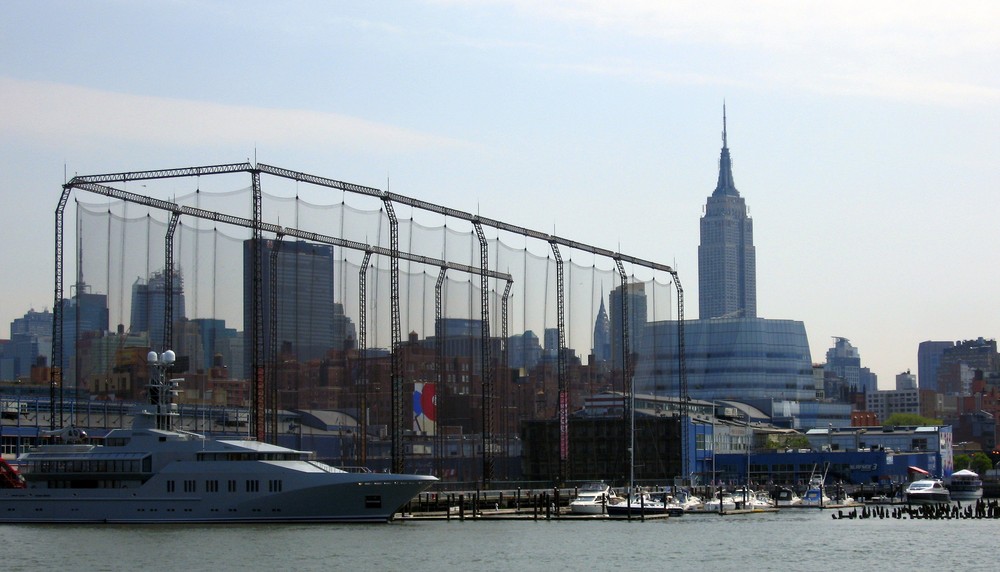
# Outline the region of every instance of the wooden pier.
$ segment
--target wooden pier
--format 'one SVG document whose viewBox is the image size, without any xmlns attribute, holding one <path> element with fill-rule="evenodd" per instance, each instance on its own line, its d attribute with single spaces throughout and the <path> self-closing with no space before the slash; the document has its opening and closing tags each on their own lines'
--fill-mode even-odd
<svg viewBox="0 0 1000 572">
<path fill-rule="evenodd" d="M 913 519 L 936 520 L 985 519 L 1000 519 L 1000 502 L 994 499 L 981 499 L 964 506 L 960 502 L 931 504 L 866 505 L 861 507 L 854 507 L 851 511 L 847 512 L 840 510 L 831 515 L 834 520 L 848 519 Z"/>
</svg>

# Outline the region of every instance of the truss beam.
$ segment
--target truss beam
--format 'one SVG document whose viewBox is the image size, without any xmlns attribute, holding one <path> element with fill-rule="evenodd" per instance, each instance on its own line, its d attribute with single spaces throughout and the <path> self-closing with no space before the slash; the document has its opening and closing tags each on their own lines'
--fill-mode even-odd
<svg viewBox="0 0 1000 572">
<path fill-rule="evenodd" d="M 155 170 L 76 176 L 69 181 L 69 185 L 81 182 L 101 183 L 114 182 L 121 182 L 190 177 L 194 176 L 224 174 L 243 172 L 251 172 L 255 169 L 249 162 L 244 163 L 224 164 L 219 165 Z"/>
<path fill-rule="evenodd" d="M 673 272 L 670 266 L 661 264 L 564 238 L 536 231 L 523 227 L 484 217 L 391 192 L 383 191 L 376 188 L 353 184 L 258 163 L 257 168 L 262 172 L 281 177 L 350 192 L 362 194 L 423 210 L 479 224 L 500 230 L 533 238 L 543 241 L 613 259 L 617 258 L 625 262 L 663 272 Z"/>
</svg>

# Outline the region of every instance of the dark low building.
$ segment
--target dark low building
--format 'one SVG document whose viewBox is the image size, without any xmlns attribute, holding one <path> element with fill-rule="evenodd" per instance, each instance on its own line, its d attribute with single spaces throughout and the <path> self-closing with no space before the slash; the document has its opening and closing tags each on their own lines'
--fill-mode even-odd
<svg viewBox="0 0 1000 572">
<path fill-rule="evenodd" d="M 561 476 L 559 422 L 555 420 L 527 421 L 522 426 L 523 456 L 523 477 L 530 481 L 549 481 L 559 483 L 599 480 L 621 484 L 628 482 L 630 471 L 627 453 L 628 445 L 628 420 L 617 417 L 581 418 L 568 419 L 568 453 L 565 465 L 566 474 Z M 680 433 L 679 417 L 644 415 L 637 411 L 635 421 L 635 447 L 634 474 L 636 481 L 655 481 L 662 484 L 666 480 L 681 474 Z"/>
</svg>

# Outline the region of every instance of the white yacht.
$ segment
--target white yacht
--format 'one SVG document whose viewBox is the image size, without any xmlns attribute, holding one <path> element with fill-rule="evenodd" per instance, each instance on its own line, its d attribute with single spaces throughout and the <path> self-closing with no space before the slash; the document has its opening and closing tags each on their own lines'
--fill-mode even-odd
<svg viewBox="0 0 1000 572">
<path fill-rule="evenodd" d="M 933 478 L 928 477 L 911 482 L 905 490 L 905 502 L 915 504 L 923 504 L 946 503 L 950 502 L 951 498 L 948 490 L 941 479 Z"/>
<path fill-rule="evenodd" d="M 16 462 L 19 473 L 8 467 L 0 467 L 0 522 L 56 523 L 365 522 L 386 522 L 410 500 L 438 480 L 433 476 L 347 472 L 312 459 L 312 453 L 249 440 L 211 439 L 201 435 L 172 429 L 177 406 L 172 403 L 178 382 L 165 380 L 164 368 L 174 360 L 173 351 L 166 351 L 161 359 L 152 351 L 148 359 L 160 372 L 149 384 L 150 404 L 137 413 L 132 428 L 111 430 L 103 445 L 87 444 L 85 432 L 71 427 L 58 432 L 60 443 L 42 445 L 21 455 Z"/>
<path fill-rule="evenodd" d="M 970 470 L 964 469 L 953 473 L 948 488 L 950 492 L 950 498 L 953 500 L 978 500 L 982 498 L 983 494 L 983 483 L 978 474 Z"/>
<path fill-rule="evenodd" d="M 568 504 L 572 514 L 606 514 L 606 507 L 610 504 L 620 501 L 621 499 L 610 486 L 602 482 L 596 482 L 583 484 L 579 489 L 576 498 Z"/>
</svg>

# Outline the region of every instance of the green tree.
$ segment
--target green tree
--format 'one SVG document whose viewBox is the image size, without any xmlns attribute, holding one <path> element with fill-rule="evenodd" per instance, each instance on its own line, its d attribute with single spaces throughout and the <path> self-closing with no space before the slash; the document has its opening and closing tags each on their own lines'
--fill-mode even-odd
<svg viewBox="0 0 1000 572">
<path fill-rule="evenodd" d="M 959 454 L 954 457 L 953 461 L 954 469 L 959 470 L 969 469 L 971 464 L 971 457 L 966 454 Z"/>
<path fill-rule="evenodd" d="M 917 414 L 907 413 L 894 413 L 883 422 L 883 426 L 938 426 L 943 425 L 942 420 L 923 417 Z"/>
<path fill-rule="evenodd" d="M 805 435 L 796 433 L 794 434 L 771 435 L 768 439 L 768 447 L 774 449 L 807 449 L 811 447 L 809 440 Z"/>
<path fill-rule="evenodd" d="M 991 459 L 984 452 L 977 452 L 971 455 L 965 454 L 959 454 L 955 456 L 953 462 L 955 470 L 959 470 L 968 469 L 982 476 L 993 467 Z"/>
<path fill-rule="evenodd" d="M 981 476 L 985 475 L 988 470 L 992 469 L 993 465 L 991 459 L 984 452 L 975 452 L 971 458 L 971 470 L 975 472 Z"/>
</svg>

